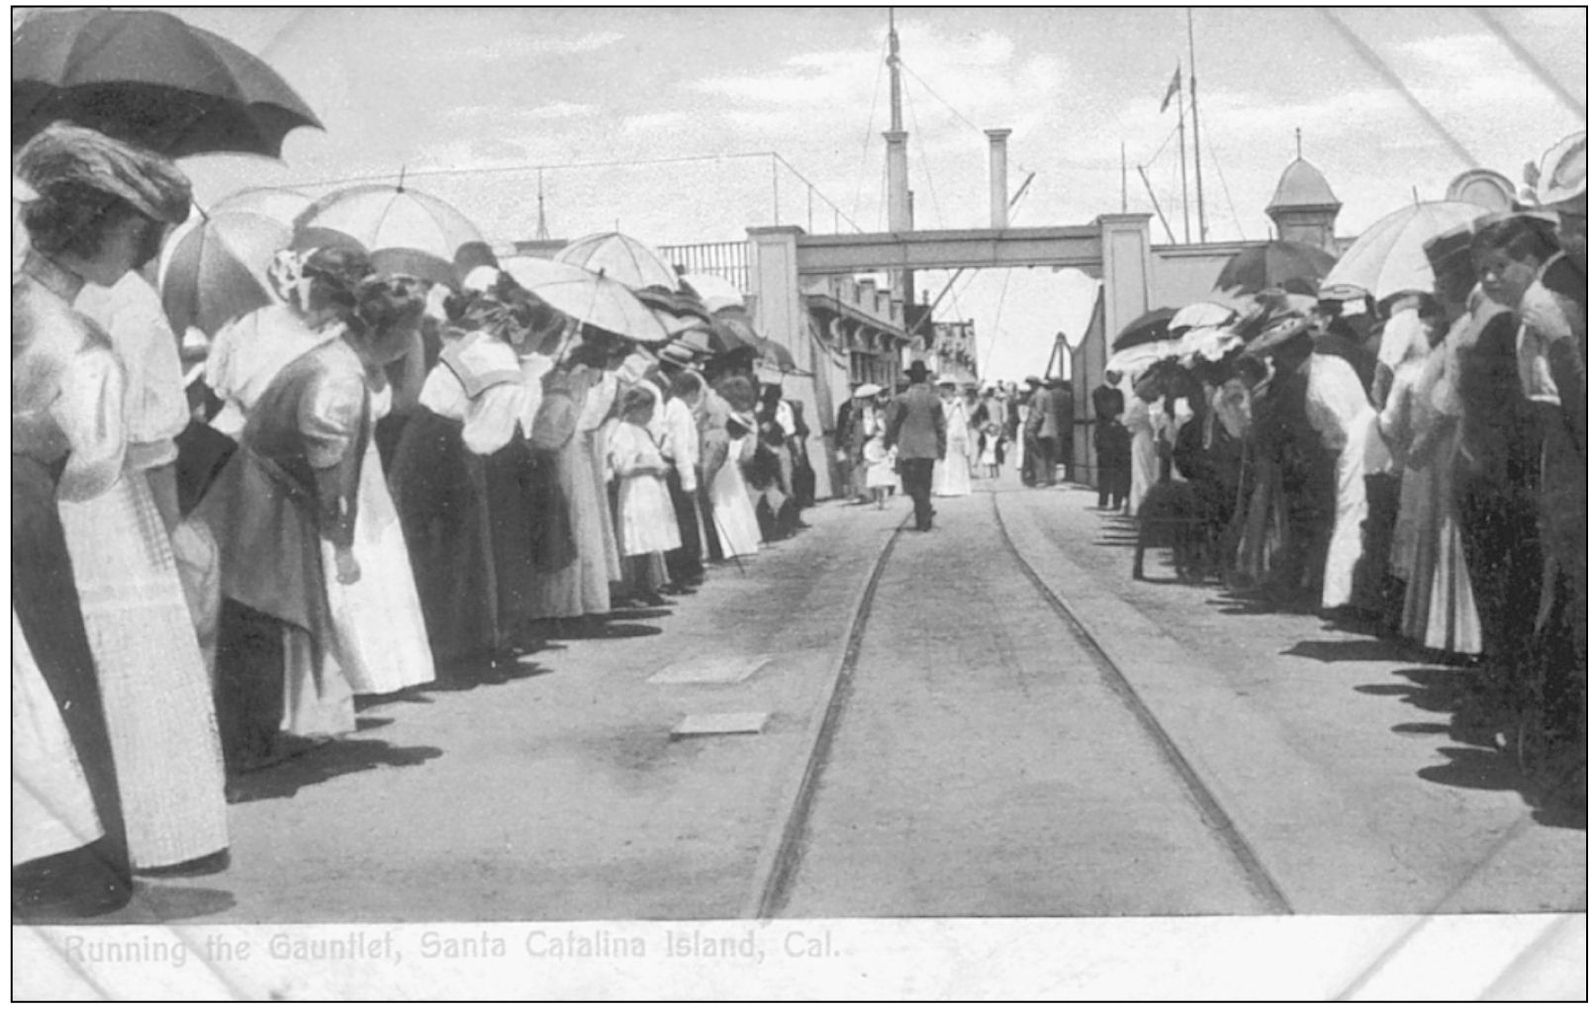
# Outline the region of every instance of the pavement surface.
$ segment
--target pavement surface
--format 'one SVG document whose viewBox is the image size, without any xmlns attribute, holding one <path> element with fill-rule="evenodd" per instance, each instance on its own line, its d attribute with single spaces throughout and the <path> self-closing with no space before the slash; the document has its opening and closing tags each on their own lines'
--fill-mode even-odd
<svg viewBox="0 0 1595 1010">
<path fill-rule="evenodd" d="M 886 566 L 809 822 L 786 915 L 1168 915 L 1254 912 L 1263 908 L 1221 836 L 1198 812 L 1168 764 L 1014 564 L 999 534 L 999 519 L 1039 577 L 1078 614 L 1245 836 L 1296 912 L 1544 911 L 1586 907 L 1584 819 L 1545 804 L 1507 758 L 1453 726 L 1447 708 L 1461 671 L 1308 616 L 1261 612 L 1214 587 L 1132 582 L 1124 520 L 1094 512 L 1094 493 L 1075 488 L 1023 489 L 1008 476 L 966 498 L 941 501 L 934 533 L 902 533 Z M 130 908 L 95 922 L 207 924 L 719 919 L 741 916 L 784 816 L 865 583 L 909 505 L 895 498 L 886 510 L 829 502 L 806 512 L 812 528 L 737 565 L 716 566 L 701 589 L 660 609 L 619 614 L 583 636 L 554 639 L 507 672 L 477 672 L 365 706 L 356 735 L 240 781 L 229 814 L 232 866 L 212 876 L 142 880 Z M 673 736 L 687 716 L 764 714 L 759 733 Z"/>
</svg>

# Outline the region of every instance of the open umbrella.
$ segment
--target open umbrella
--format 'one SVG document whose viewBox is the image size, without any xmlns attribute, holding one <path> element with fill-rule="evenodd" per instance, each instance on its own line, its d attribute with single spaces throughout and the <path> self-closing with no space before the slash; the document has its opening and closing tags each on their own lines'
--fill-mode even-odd
<svg viewBox="0 0 1595 1010">
<path fill-rule="evenodd" d="M 1477 204 L 1459 201 L 1438 201 L 1409 205 L 1383 217 L 1366 229 L 1323 279 L 1323 285 L 1350 285 L 1365 291 L 1378 301 L 1403 291 L 1433 291 L 1435 277 L 1423 245 L 1436 236 L 1471 222 L 1487 213 L 1487 209 Z"/>
<path fill-rule="evenodd" d="M 658 287 L 646 287 L 633 290 L 636 297 L 651 309 L 670 333 L 677 334 L 696 328 L 706 327 L 711 321 L 710 315 L 696 296 L 688 292 L 671 291 Z"/>
<path fill-rule="evenodd" d="M 273 302 L 266 273 L 276 253 L 288 246 L 291 235 L 288 225 L 260 214 L 230 211 L 199 218 L 198 223 L 167 244 L 159 265 L 158 286 L 166 314 L 176 334 L 184 334 L 192 326 L 213 337 L 230 320 Z"/>
<path fill-rule="evenodd" d="M 743 294 L 734 283 L 721 276 L 712 274 L 689 273 L 682 275 L 681 280 L 698 295 L 707 309 L 713 311 L 729 307 L 745 307 L 745 299 Z"/>
<path fill-rule="evenodd" d="M 1280 240 L 1275 240 L 1237 252 L 1225 265 L 1214 286 L 1215 291 L 1228 292 L 1255 293 L 1271 288 L 1281 288 L 1294 293 L 1311 295 L 1316 292 L 1318 284 L 1335 264 L 1335 257 L 1316 246 Z"/>
<path fill-rule="evenodd" d="M 293 246 L 300 250 L 321 247 L 354 247 L 368 253 L 377 272 L 407 274 L 431 281 L 457 287 L 460 275 L 458 265 L 462 248 L 485 246 L 478 229 L 453 207 L 435 197 L 399 186 L 371 184 L 342 189 L 319 199 L 296 218 Z"/>
<path fill-rule="evenodd" d="M 12 44 L 12 149 L 54 120 L 65 119 L 176 157 L 215 152 L 251 153 L 280 158 L 284 136 L 299 126 L 323 127 L 309 107 L 269 65 L 228 40 L 158 10 L 130 11 L 92 8 L 77 10 L 49 10 L 30 15 L 14 33 Z"/>
<path fill-rule="evenodd" d="M 1168 323 L 1168 329 L 1171 334 L 1177 336 L 1184 331 L 1199 327 L 1223 326 L 1236 318 L 1237 312 L 1233 307 L 1210 301 L 1192 303 L 1177 311 Z"/>
<path fill-rule="evenodd" d="M 714 312 L 712 330 L 717 348 L 722 354 L 742 350 L 751 350 L 757 355 L 760 349 L 761 338 L 754 330 L 750 319 L 744 310 L 737 308 L 727 308 Z"/>
<path fill-rule="evenodd" d="M 1180 347 L 1177 341 L 1164 339 L 1142 343 L 1117 351 L 1110 356 L 1104 366 L 1104 372 L 1115 371 L 1132 378 L 1138 375 L 1150 365 L 1167 357 L 1177 357 L 1180 353 Z"/>
<path fill-rule="evenodd" d="M 556 261 L 575 265 L 606 276 L 634 289 L 656 286 L 675 292 L 680 288 L 679 277 L 673 266 L 656 250 L 636 239 L 618 232 L 604 232 L 590 235 L 574 240 L 554 257 Z"/>
<path fill-rule="evenodd" d="M 1113 350 L 1121 350 L 1141 344 L 1164 340 L 1168 338 L 1169 321 L 1176 315 L 1176 309 L 1162 307 L 1145 313 L 1129 323 L 1115 338 L 1112 344 Z"/>
<path fill-rule="evenodd" d="M 647 344 L 661 344 L 671 340 L 671 334 L 651 310 L 620 282 L 574 265 L 527 256 L 515 256 L 501 260 L 501 268 L 519 283 L 556 309 L 586 324 L 624 338 Z"/>
<path fill-rule="evenodd" d="M 235 211 L 256 214 L 278 220 L 290 228 L 299 215 L 309 208 L 314 201 L 308 196 L 295 190 L 279 188 L 259 187 L 240 190 L 213 204 L 209 209 L 211 215 Z"/>
</svg>

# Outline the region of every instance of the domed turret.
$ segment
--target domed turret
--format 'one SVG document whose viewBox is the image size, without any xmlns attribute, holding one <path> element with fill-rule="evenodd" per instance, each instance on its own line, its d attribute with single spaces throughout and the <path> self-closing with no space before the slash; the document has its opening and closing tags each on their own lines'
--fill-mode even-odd
<svg viewBox="0 0 1595 1010">
<path fill-rule="evenodd" d="M 1266 211 L 1275 222 L 1281 239 L 1314 245 L 1332 254 L 1338 254 L 1334 236 L 1335 220 L 1342 205 L 1333 193 L 1323 173 L 1299 155 L 1284 171 Z"/>
</svg>

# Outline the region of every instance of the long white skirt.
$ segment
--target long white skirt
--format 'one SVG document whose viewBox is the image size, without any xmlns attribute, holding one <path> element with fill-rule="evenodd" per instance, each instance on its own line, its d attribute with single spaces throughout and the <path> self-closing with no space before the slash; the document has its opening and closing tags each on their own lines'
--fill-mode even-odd
<svg viewBox="0 0 1595 1010">
<path fill-rule="evenodd" d="M 13 609 L 12 616 L 11 860 L 13 866 L 84 846 L 104 834 L 81 765 L 53 697 L 34 658 Z"/>
<path fill-rule="evenodd" d="M 1136 515 L 1149 489 L 1157 483 L 1159 463 L 1155 435 L 1149 430 L 1136 430 L 1133 436 L 1131 450 L 1131 483 L 1128 505 L 1129 514 Z"/>
<path fill-rule="evenodd" d="M 1368 510 L 1364 479 L 1366 430 L 1354 426 L 1347 443 L 1336 458 L 1335 520 L 1325 563 L 1321 607 L 1331 609 L 1347 605 L 1352 601 L 1354 568 L 1362 553 L 1362 530 Z"/>
<path fill-rule="evenodd" d="M 949 442 L 945 458 L 935 464 L 933 479 L 933 494 L 942 497 L 966 496 L 972 492 L 969 457 L 966 444 Z"/>
<path fill-rule="evenodd" d="M 617 495 L 619 548 L 622 555 L 628 557 L 675 550 L 681 547 L 679 528 L 665 480 L 658 476 L 642 474 L 620 478 Z"/>
<path fill-rule="evenodd" d="M 760 541 L 760 531 L 756 515 L 737 461 L 741 440 L 732 442 L 726 463 L 720 467 L 710 486 L 710 497 L 716 530 L 725 558 L 730 558 L 757 553 Z"/>
<path fill-rule="evenodd" d="M 129 471 L 107 493 L 84 503 L 61 502 L 59 509 L 78 587 L 86 631 L 97 668 L 121 797 L 132 864 L 136 869 L 162 867 L 210 855 L 228 846 L 223 764 L 210 685 L 168 537 L 142 471 Z"/>
<path fill-rule="evenodd" d="M 381 466 L 379 454 L 374 441 L 368 447 L 362 467 L 353 552 L 363 574 L 354 585 L 341 585 L 337 579 L 334 551 L 323 541 L 322 562 L 342 672 L 355 694 L 380 696 L 436 679 L 432 654 L 403 532 Z"/>
</svg>

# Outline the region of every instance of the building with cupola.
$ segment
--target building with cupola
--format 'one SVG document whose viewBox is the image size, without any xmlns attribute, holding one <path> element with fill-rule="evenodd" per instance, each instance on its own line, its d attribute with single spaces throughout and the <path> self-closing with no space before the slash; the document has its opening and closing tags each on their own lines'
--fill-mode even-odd
<svg viewBox="0 0 1595 1010">
<path fill-rule="evenodd" d="M 1335 235 L 1335 222 L 1342 204 L 1335 196 L 1322 172 L 1304 158 L 1298 157 L 1287 166 L 1265 211 L 1274 222 L 1277 239 L 1311 245 L 1338 257 L 1341 249 Z"/>
</svg>

